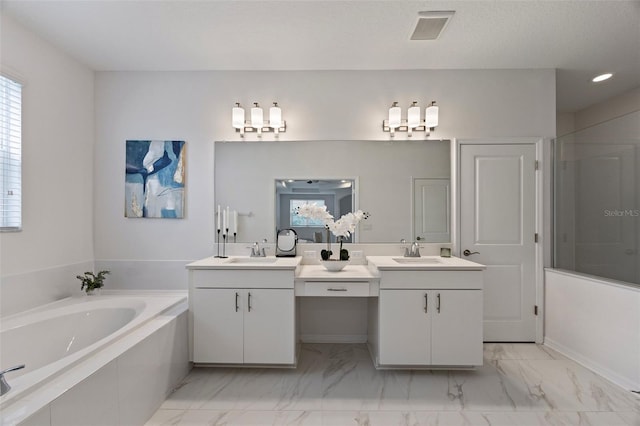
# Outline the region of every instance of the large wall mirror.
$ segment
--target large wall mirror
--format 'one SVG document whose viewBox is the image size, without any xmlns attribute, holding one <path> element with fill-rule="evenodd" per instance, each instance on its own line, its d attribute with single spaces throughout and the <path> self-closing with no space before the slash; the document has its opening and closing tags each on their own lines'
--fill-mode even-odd
<svg viewBox="0 0 640 426">
<path fill-rule="evenodd" d="M 214 152 L 215 203 L 239 211 L 237 242 L 274 241 L 277 229 L 290 228 L 290 216 L 291 200 L 322 200 L 332 204 L 334 217 L 358 209 L 368 212 L 371 216 L 360 224 L 353 241 L 361 243 L 384 243 L 418 239 L 427 242 L 450 243 L 451 209 L 450 184 L 451 164 L 450 141 L 417 140 L 387 142 L 373 141 L 216 142 Z M 310 228 L 300 236 L 304 241 L 316 241 L 320 239 L 319 230 Z M 317 195 L 329 192 L 329 187 L 334 187 L 335 194 L 323 199 Z M 290 190 L 284 190 L 283 181 L 290 184 Z M 298 197 L 286 197 L 287 192 Z"/>
</svg>

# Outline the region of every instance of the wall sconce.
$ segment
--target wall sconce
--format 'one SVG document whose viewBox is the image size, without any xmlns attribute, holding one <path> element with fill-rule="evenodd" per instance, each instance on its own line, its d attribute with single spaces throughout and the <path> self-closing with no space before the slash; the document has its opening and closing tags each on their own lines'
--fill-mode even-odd
<svg viewBox="0 0 640 426">
<path fill-rule="evenodd" d="M 282 111 L 277 102 L 273 102 L 273 106 L 269 110 L 269 120 L 265 122 L 263 109 L 259 106 L 258 102 L 254 102 L 254 106 L 250 110 L 250 120 L 245 120 L 245 111 L 238 101 L 232 109 L 232 125 L 241 136 L 244 137 L 245 132 L 256 132 L 258 137 L 262 137 L 262 133 L 269 132 L 273 132 L 276 136 L 281 132 L 286 132 L 286 123 L 282 118 Z"/>
<path fill-rule="evenodd" d="M 398 105 L 398 102 L 394 102 L 390 108 L 388 119 L 383 120 L 382 128 L 384 132 L 390 132 L 390 136 L 394 137 L 396 131 L 408 133 L 408 137 L 412 136 L 414 131 L 426 131 L 427 135 L 438 126 L 438 119 L 439 109 L 434 100 L 425 110 L 425 119 L 421 120 L 421 109 L 415 100 L 408 109 L 406 119 L 401 119 L 401 109 Z"/>
</svg>

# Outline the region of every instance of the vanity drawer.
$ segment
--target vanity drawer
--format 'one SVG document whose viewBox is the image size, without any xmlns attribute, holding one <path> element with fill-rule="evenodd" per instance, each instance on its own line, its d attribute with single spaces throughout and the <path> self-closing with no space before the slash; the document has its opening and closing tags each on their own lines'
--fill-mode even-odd
<svg viewBox="0 0 640 426">
<path fill-rule="evenodd" d="M 315 281 L 305 281 L 304 286 L 304 296 L 345 297 L 368 297 L 370 294 L 370 282 L 345 282 Z"/>
<path fill-rule="evenodd" d="M 425 271 L 407 270 L 405 271 L 382 271 L 380 285 L 381 289 L 483 289 L 483 271 Z"/>
<path fill-rule="evenodd" d="M 294 280 L 294 270 L 243 270 L 238 269 L 234 270 L 190 270 L 191 285 L 196 288 L 293 288 Z"/>
</svg>

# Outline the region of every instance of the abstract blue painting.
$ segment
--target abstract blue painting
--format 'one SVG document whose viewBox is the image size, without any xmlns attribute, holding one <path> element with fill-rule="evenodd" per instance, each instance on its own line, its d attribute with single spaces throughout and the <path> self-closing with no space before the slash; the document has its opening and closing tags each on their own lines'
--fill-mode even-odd
<svg viewBox="0 0 640 426">
<path fill-rule="evenodd" d="M 140 218 L 184 218 L 184 210 L 185 166 L 185 141 L 130 140 L 126 140 L 126 147 L 125 212 L 125 217 Z"/>
</svg>

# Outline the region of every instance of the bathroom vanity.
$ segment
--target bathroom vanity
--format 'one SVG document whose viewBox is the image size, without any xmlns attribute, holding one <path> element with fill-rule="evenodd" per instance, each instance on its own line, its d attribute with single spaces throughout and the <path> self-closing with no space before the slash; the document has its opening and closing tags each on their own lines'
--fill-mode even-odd
<svg viewBox="0 0 640 426">
<path fill-rule="evenodd" d="M 456 258 L 427 257 L 409 258 L 386 256 L 370 256 L 363 265 L 353 264 L 338 272 L 331 272 L 316 264 L 301 264 L 301 258 L 250 257 L 208 258 L 189 264 L 190 346 L 191 360 L 198 365 L 255 365 L 296 366 L 296 323 L 296 300 L 303 297 L 335 297 L 368 298 L 368 343 L 374 363 L 379 368 L 471 368 L 482 364 L 483 265 Z"/>
<path fill-rule="evenodd" d="M 483 272 L 484 266 L 458 258 L 446 258 L 434 257 L 410 258 L 383 256 L 368 257 L 370 268 L 376 270 L 380 277 L 380 288 L 378 297 L 369 301 L 369 345 L 376 367 L 428 367 L 437 368 L 482 366 L 483 290 Z"/>
</svg>

